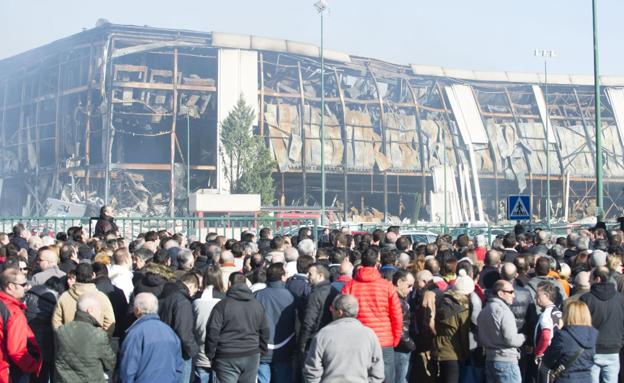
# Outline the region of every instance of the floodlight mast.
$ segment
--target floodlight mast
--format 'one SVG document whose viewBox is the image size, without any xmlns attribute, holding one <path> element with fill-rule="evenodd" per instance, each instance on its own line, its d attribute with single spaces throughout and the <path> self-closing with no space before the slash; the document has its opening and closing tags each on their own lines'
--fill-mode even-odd
<svg viewBox="0 0 624 383">
<path fill-rule="evenodd" d="M 550 179 L 550 153 L 551 149 L 550 138 L 550 133 L 551 127 L 549 115 L 548 92 L 548 72 L 547 63 L 549 59 L 556 57 L 556 52 L 553 50 L 538 49 L 534 50 L 534 57 L 544 58 L 544 91 L 545 113 L 545 123 L 544 121 L 546 140 L 546 164 L 547 176 L 546 185 L 547 187 L 546 210 L 547 223 L 549 231 L 551 227 L 551 202 Z"/>
<path fill-rule="evenodd" d="M 326 188 L 325 165 L 325 133 L 324 122 L 325 100 L 325 82 L 324 75 L 325 77 L 324 58 L 324 12 L 328 9 L 328 4 L 326 0 L 320 0 L 314 4 L 314 6 L 320 15 L 321 24 L 320 49 L 321 71 L 321 90 L 320 125 L 321 157 L 321 224 L 325 224 L 325 213 L 326 207 L 325 200 Z"/>
</svg>

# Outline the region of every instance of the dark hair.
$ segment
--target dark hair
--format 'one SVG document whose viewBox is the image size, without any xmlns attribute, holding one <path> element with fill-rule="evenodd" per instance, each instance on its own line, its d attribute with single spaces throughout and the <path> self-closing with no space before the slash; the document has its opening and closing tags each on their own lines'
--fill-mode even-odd
<svg viewBox="0 0 624 383">
<path fill-rule="evenodd" d="M 259 268 L 255 268 L 252 272 L 250 276 L 250 279 L 253 284 L 260 283 L 266 283 L 267 281 L 267 270 L 261 267 Z"/>
<path fill-rule="evenodd" d="M 296 264 L 297 268 L 297 272 L 302 274 L 307 273 L 311 265 L 314 264 L 314 258 L 310 256 L 306 255 L 302 255 L 297 259 Z"/>
<path fill-rule="evenodd" d="M 542 256 L 536 261 L 535 270 L 536 275 L 539 276 L 547 276 L 550 271 L 550 262 L 548 258 L 544 256 Z"/>
<path fill-rule="evenodd" d="M 343 249 L 334 249 L 331 253 L 329 259 L 330 259 L 330 263 L 334 264 L 338 264 L 342 263 L 347 256 L 347 252 Z"/>
<path fill-rule="evenodd" d="M 391 249 L 385 248 L 384 247 L 381 251 L 380 261 L 381 265 L 395 265 L 397 261 L 397 255 L 395 251 Z"/>
<path fill-rule="evenodd" d="M 609 272 L 608 268 L 604 266 L 600 266 L 595 268 L 592 274 L 594 279 L 600 279 L 601 283 L 606 283 L 609 279 Z"/>
<path fill-rule="evenodd" d="M 193 272 L 188 272 L 184 274 L 183 274 L 180 280 L 183 284 L 194 286 L 195 288 L 199 288 L 199 279 L 197 275 Z"/>
<path fill-rule="evenodd" d="M 103 276 L 108 276 L 108 270 L 107 266 L 103 263 L 99 262 L 94 262 L 90 265 L 92 265 L 93 272 L 95 273 L 96 277 Z"/>
<path fill-rule="evenodd" d="M 373 242 L 375 242 L 382 243 L 384 238 L 385 238 L 385 234 L 383 230 L 379 229 L 377 229 L 372 232 Z"/>
<path fill-rule="evenodd" d="M 270 242 L 270 247 L 272 250 L 276 250 L 284 246 L 284 239 L 280 236 L 275 236 Z"/>
<path fill-rule="evenodd" d="M 230 249 L 234 257 L 238 258 L 242 256 L 243 254 L 243 247 L 241 243 L 239 242 L 235 242 L 231 244 Z"/>
<path fill-rule="evenodd" d="M 259 237 L 263 239 L 267 239 L 269 237 L 271 230 L 270 228 L 265 227 L 261 229 L 259 233 Z"/>
<path fill-rule="evenodd" d="M 149 231 L 145 233 L 145 241 L 150 241 L 155 242 L 159 241 L 159 237 L 157 232 L 155 231 Z"/>
<path fill-rule="evenodd" d="M 154 255 L 152 259 L 152 262 L 158 264 L 165 265 L 170 258 L 170 256 L 167 250 L 161 249 L 154 254 Z"/>
<path fill-rule="evenodd" d="M 470 240 L 467 234 L 462 234 L 457 237 L 457 243 L 458 247 L 463 248 L 468 246 L 470 241 Z"/>
<path fill-rule="evenodd" d="M 274 263 L 269 266 L 266 273 L 267 277 L 267 282 L 274 282 L 281 281 L 283 276 L 286 274 L 283 263 Z"/>
<path fill-rule="evenodd" d="M 223 284 L 223 280 L 220 268 L 218 265 L 211 265 L 206 268 L 203 274 L 203 284 L 205 289 L 208 286 L 213 286 L 214 289 L 220 292 L 225 292 L 225 288 Z"/>
<path fill-rule="evenodd" d="M 245 276 L 242 272 L 234 272 L 230 274 L 229 279 L 228 277 L 229 282 L 232 286 L 242 284 L 246 284 L 247 280 Z"/>
<path fill-rule="evenodd" d="M 59 277 L 53 276 L 52 275 L 44 284 L 45 286 L 52 290 L 53 290 L 59 294 L 61 294 L 65 289 L 63 281 Z"/>
<path fill-rule="evenodd" d="M 320 263 L 316 263 L 311 266 L 314 266 L 316 268 L 317 272 L 318 273 L 323 275 L 325 280 L 329 281 L 330 279 L 330 273 L 327 267 L 324 265 Z"/>
<path fill-rule="evenodd" d="M 395 244 L 397 250 L 402 251 L 408 250 L 410 246 L 410 240 L 406 237 L 402 236 L 398 238 Z"/>
<path fill-rule="evenodd" d="M 75 271 L 76 273 L 76 282 L 81 283 L 88 283 L 92 282 L 93 276 L 93 268 L 91 264 L 87 263 L 81 263 L 76 267 Z"/>
<path fill-rule="evenodd" d="M 555 286 L 549 281 L 541 281 L 537 286 L 537 291 L 540 291 L 545 293 L 549 298 L 552 302 L 555 302 L 557 294 L 557 290 Z"/>
<path fill-rule="evenodd" d="M 516 246 L 516 238 L 515 234 L 509 233 L 508 233 L 503 237 L 503 241 L 502 242 L 504 247 L 507 248 L 512 248 Z"/>
<path fill-rule="evenodd" d="M 402 269 L 399 269 L 395 271 L 393 276 L 392 277 L 392 283 L 396 286 L 398 285 L 398 281 L 400 280 L 404 280 L 410 272 L 406 270 Z"/>
<path fill-rule="evenodd" d="M 378 252 L 372 249 L 368 249 L 367 251 L 362 254 L 361 261 L 361 265 L 369 267 L 374 266 L 377 264 Z"/>
</svg>

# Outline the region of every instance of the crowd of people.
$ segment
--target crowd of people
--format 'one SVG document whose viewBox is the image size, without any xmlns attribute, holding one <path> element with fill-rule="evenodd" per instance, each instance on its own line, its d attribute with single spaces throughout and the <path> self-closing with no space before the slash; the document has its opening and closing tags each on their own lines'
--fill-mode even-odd
<svg viewBox="0 0 624 383">
<path fill-rule="evenodd" d="M 210 232 L 201 241 L 164 230 L 143 232 L 135 238 L 121 238 L 110 207 L 103 207 L 93 237 L 81 227 L 72 227 L 54 237 L 35 235 L 18 223 L 10 233 L 0 233 L 0 323 L 0 382 L 258 382 L 262 383 L 317 382 L 493 382 L 623 382 L 620 368 L 624 335 L 624 278 L 622 274 L 623 234 L 600 223 L 593 228 L 557 238 L 542 230 L 527 231 L 521 224 L 488 244 L 484 237 L 439 235 L 435 243 L 411 243 L 396 226 L 353 235 L 347 228 L 326 230 L 316 240 L 309 227 L 302 227 L 296 235 L 277 235 L 268 228 L 240 233 L 240 238 L 227 238 Z"/>
</svg>

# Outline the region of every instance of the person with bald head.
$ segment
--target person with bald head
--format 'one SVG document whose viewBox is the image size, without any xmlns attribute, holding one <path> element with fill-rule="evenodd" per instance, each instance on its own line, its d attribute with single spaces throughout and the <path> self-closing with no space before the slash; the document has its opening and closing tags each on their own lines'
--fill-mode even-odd
<svg viewBox="0 0 624 383">
<path fill-rule="evenodd" d="M 477 321 L 479 343 L 484 347 L 486 360 L 486 378 L 488 382 L 507 382 L 520 383 L 522 380 L 518 362 L 520 355 L 517 348 L 522 347 L 526 339 L 525 335 L 518 332 L 514 315 L 510 308 L 513 302 L 515 290 L 511 282 L 504 280 L 499 280 L 494 283 L 486 305 L 479 315 Z"/>
<path fill-rule="evenodd" d="M 519 332 L 528 336 L 530 334 L 532 318 L 536 318 L 537 314 L 535 310 L 535 303 L 528 288 L 524 287 L 516 279 L 518 275 L 516 266 L 512 263 L 506 262 L 501 266 L 501 279 L 510 282 L 513 286 L 515 293 L 510 307 L 516 320 L 516 324 Z"/>
<path fill-rule="evenodd" d="M 85 293 L 78 298 L 76 314 L 74 320 L 58 328 L 56 335 L 56 342 L 55 375 L 56 381 L 63 382 L 81 381 L 86 382 L 106 382 L 104 372 L 114 370 L 116 357 L 109 343 L 106 332 L 102 330 L 101 325 L 96 318 L 101 316 L 101 307 L 98 296 L 93 293 Z"/>
<path fill-rule="evenodd" d="M 40 248 L 39 253 L 37 259 L 37 263 L 39 267 L 42 271 L 34 275 L 31 281 L 33 286 L 37 285 L 41 285 L 45 283 L 48 279 L 54 276 L 60 278 L 64 277 L 67 274 L 61 270 L 58 266 L 58 257 L 56 253 L 52 250 L 46 247 Z"/>
</svg>

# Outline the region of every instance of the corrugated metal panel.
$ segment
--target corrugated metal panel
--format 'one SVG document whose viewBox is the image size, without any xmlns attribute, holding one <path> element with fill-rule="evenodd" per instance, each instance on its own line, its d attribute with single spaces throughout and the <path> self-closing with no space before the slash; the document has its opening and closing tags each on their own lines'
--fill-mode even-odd
<svg viewBox="0 0 624 383">
<path fill-rule="evenodd" d="M 345 110 L 345 121 L 347 133 L 347 165 L 349 168 L 372 169 L 375 163 L 373 141 L 374 134 L 371 119 L 369 114 L 364 112 L 351 110 L 347 107 Z"/>
<path fill-rule="evenodd" d="M 554 133 L 552 129 L 552 123 L 549 116 L 546 116 L 546 105 L 544 95 L 540 86 L 534 85 L 532 87 L 539 111 L 541 119 L 543 124 L 547 125 L 549 129 L 548 134 L 549 143 L 556 143 L 556 138 Z M 548 121 L 548 123 L 545 122 Z"/>
<path fill-rule="evenodd" d="M 465 143 L 478 143 L 487 144 L 489 140 L 471 87 L 466 85 L 456 85 L 446 87 L 446 92 L 450 102 L 452 110 Z"/>
<path fill-rule="evenodd" d="M 251 36 L 242 34 L 233 34 L 229 33 L 213 32 L 212 35 L 212 45 L 216 47 L 230 48 L 245 49 L 251 49 Z"/>
<path fill-rule="evenodd" d="M 612 109 L 614 115 L 620 138 L 620 142 L 624 142 L 624 89 L 618 88 L 607 88 L 607 93 Z"/>
<path fill-rule="evenodd" d="M 320 109 L 311 107 L 307 105 L 304 108 L 304 126 L 306 141 L 305 153 L 306 157 L 306 164 L 312 166 L 320 166 L 321 147 L 320 134 Z M 324 117 L 325 139 L 324 145 L 325 163 L 328 166 L 340 166 L 342 162 L 343 148 L 340 126 L 335 116 L 326 114 Z"/>
</svg>

